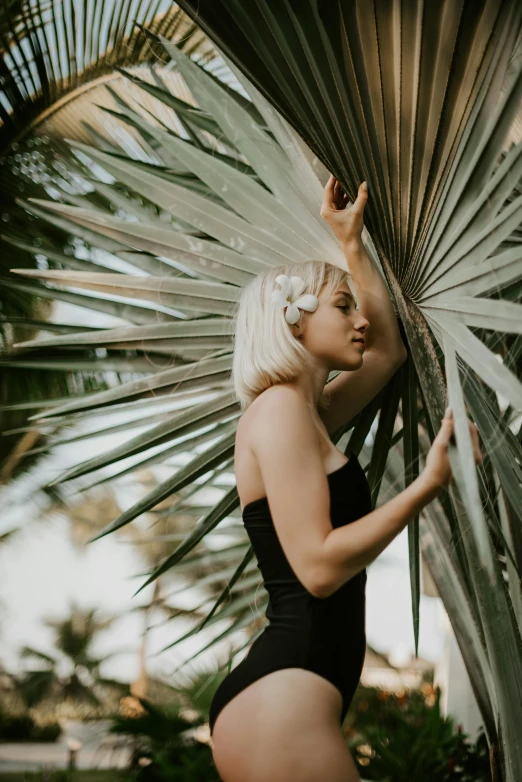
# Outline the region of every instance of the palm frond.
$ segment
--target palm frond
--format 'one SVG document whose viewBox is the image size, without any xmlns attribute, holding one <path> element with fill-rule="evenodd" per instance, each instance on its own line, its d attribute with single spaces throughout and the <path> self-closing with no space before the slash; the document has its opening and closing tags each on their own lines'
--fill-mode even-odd
<svg viewBox="0 0 522 782">
<path fill-rule="evenodd" d="M 34 122 L 40 121 L 45 110 L 56 111 L 57 103 L 64 98 L 71 102 L 82 87 L 113 73 L 116 68 L 157 60 L 161 52 L 142 31 L 140 25 L 145 25 L 156 32 L 183 40 L 188 51 L 198 50 L 204 61 L 214 56 L 210 42 L 178 7 L 168 7 L 159 0 L 140 0 L 138 4 L 127 1 L 121 3 L 99 0 L 89 3 L 78 0 L 15 0 L 3 5 L 0 17 L 0 87 L 4 96 L 0 106 L 0 149 L 4 150 L 27 134 Z"/>
<path fill-rule="evenodd" d="M 317 256 L 344 264 L 343 254 L 319 215 L 322 187 L 299 136 L 351 194 L 365 178 L 371 193 L 364 242 L 386 279 L 401 319 L 410 356 L 400 373 L 334 441 L 362 455 L 375 504 L 415 478 L 449 401 L 456 413 L 456 447 L 450 451 L 456 483 L 413 523 L 409 541 L 415 639 L 419 628 L 419 544 L 426 556 L 462 647 L 470 644 L 465 659 L 491 741 L 500 751 L 506 780 L 514 782 L 521 774 L 517 726 L 522 720 L 520 601 L 512 597 L 522 565 L 520 536 L 512 532 L 520 518 L 520 476 L 520 305 L 522 274 L 520 251 L 520 140 L 509 137 L 519 112 L 522 67 L 506 79 L 521 30 L 522 8 L 510 0 L 434 4 L 284 3 L 277 12 L 263 0 L 248 8 L 241 2 L 182 1 L 182 6 L 219 45 L 242 87 L 240 99 L 163 36 L 159 36 L 203 116 L 213 121 L 176 130 L 173 120 L 160 125 L 119 94 L 119 112 L 132 129 L 133 147 L 114 136 L 104 148 L 75 147 L 59 153 L 81 183 L 99 178 L 105 186 L 79 193 L 57 188 L 55 201 L 28 201 L 27 210 L 81 238 L 86 247 L 81 270 L 53 251 L 36 271 L 16 270 L 31 281 L 8 283 L 47 296 L 81 297 L 82 304 L 117 306 L 127 322 L 120 327 L 19 342 L 14 361 L 51 363 L 59 350 L 78 351 L 91 345 L 105 352 L 99 362 L 124 359 L 136 375 L 116 388 L 47 410 L 33 418 L 48 425 L 74 415 L 78 421 L 161 391 L 175 401 L 178 392 L 196 388 L 202 395 L 169 419 L 146 421 L 146 431 L 56 478 L 82 488 L 82 477 L 95 472 L 93 486 L 107 479 L 108 467 L 133 472 L 157 458 L 176 471 L 104 528 L 97 538 L 116 530 L 174 496 L 175 510 L 186 508 L 183 492 L 200 477 L 211 487 L 217 470 L 232 459 L 238 408 L 229 385 L 233 305 L 241 287 L 266 266 Z M 228 628 L 204 648 L 250 623 L 253 588 L 243 593 L 243 579 L 256 581 L 246 538 L 210 556 L 195 547 L 239 507 L 235 487 L 201 516 L 176 549 L 148 577 L 148 583 L 169 570 L 193 575 L 207 560 L 224 567 L 228 581 L 213 601 L 209 625 L 226 619 Z M 492 450 L 480 467 L 471 462 L 467 412 Z M 187 124 L 187 111 L 165 94 L 163 104 Z M 167 90 L 160 73 L 148 80 L 158 101 Z M 156 345 L 155 366 L 144 372 L 143 356 Z M 180 469 L 168 456 L 182 450 L 191 457 Z M 135 269 L 114 270 L 115 259 L 133 262 Z M 190 446 L 203 436 L 204 450 L 196 454 Z M 104 246 L 103 260 L 93 258 L 96 246 Z M 158 261 L 156 273 L 138 265 Z M 173 367 L 158 360 L 170 352 Z M 132 88 L 152 94 L 132 78 Z M 429 536 L 417 523 L 429 520 Z M 256 110 L 246 109 L 244 91 Z"/>
</svg>

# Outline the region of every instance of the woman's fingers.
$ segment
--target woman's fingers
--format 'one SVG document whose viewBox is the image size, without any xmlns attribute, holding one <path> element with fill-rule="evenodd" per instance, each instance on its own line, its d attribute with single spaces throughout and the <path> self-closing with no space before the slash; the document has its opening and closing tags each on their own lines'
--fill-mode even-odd
<svg viewBox="0 0 522 782">
<path fill-rule="evenodd" d="M 446 446 L 449 442 L 453 431 L 453 426 L 454 422 L 452 417 L 445 416 L 442 420 L 438 435 L 441 444 Z"/>
<path fill-rule="evenodd" d="M 454 420 L 452 412 L 448 416 L 446 413 L 442 420 L 438 436 L 440 439 L 441 444 L 446 445 L 450 442 L 455 443 L 454 436 Z M 474 423 L 468 418 L 468 422 L 470 433 L 474 458 L 476 464 L 482 463 L 483 457 L 481 450 L 478 430 Z M 447 411 L 451 409 L 448 407 Z"/>
<path fill-rule="evenodd" d="M 324 188 L 324 201 L 329 200 L 331 206 L 340 201 L 346 202 L 350 199 L 343 187 L 333 174 L 331 174 Z M 362 187 L 363 183 L 361 183 L 358 191 L 358 195 L 354 203 L 363 208 L 367 202 L 368 190 Z"/>
<path fill-rule="evenodd" d="M 342 191 L 340 184 L 337 179 L 336 181 L 335 179 L 334 190 L 334 198 L 335 204 L 338 208 L 341 206 L 343 198 Z"/>
<path fill-rule="evenodd" d="M 475 425 L 470 421 L 470 426 L 474 456 L 478 463 L 482 463 L 483 459 L 482 452 L 481 452 L 479 436 L 478 431 Z"/>
<path fill-rule="evenodd" d="M 363 212 L 368 199 L 368 190 L 363 188 L 362 187 L 362 183 L 360 184 L 358 193 L 357 197 L 354 203 L 353 209 L 358 212 Z"/>
<path fill-rule="evenodd" d="M 322 208 L 331 209 L 335 209 L 335 185 L 337 181 L 333 175 L 331 175 L 327 182 L 324 189 L 323 198 L 323 203 Z"/>
</svg>

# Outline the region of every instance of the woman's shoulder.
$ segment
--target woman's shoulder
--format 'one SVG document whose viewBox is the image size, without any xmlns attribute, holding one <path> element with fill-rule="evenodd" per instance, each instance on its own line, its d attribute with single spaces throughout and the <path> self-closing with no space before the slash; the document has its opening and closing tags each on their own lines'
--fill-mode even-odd
<svg viewBox="0 0 522 782">
<path fill-rule="evenodd" d="M 283 384 L 276 384 L 266 389 L 260 393 L 239 418 L 237 430 L 237 436 L 243 435 L 252 430 L 256 424 L 274 409 L 274 405 L 280 406 L 294 403 L 298 398 L 302 398 L 299 391 L 289 385 Z"/>
<path fill-rule="evenodd" d="M 250 500 L 267 494 L 259 462 L 260 453 L 271 453 L 278 454 L 280 449 L 277 444 L 282 436 L 294 444 L 296 455 L 300 452 L 299 441 L 301 437 L 308 437 L 306 448 L 309 447 L 310 436 L 307 421 L 312 422 L 305 404 L 299 405 L 299 399 L 305 401 L 300 392 L 287 386 L 277 385 L 263 391 L 240 416 L 236 431 L 234 467 L 237 489 L 244 507 Z"/>
</svg>

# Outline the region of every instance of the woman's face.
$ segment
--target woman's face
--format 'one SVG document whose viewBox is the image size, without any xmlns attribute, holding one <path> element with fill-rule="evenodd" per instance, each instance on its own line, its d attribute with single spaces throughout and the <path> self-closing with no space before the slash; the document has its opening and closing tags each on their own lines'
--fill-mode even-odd
<svg viewBox="0 0 522 782">
<path fill-rule="evenodd" d="M 364 346 L 353 340 L 363 338 L 370 325 L 369 321 L 356 309 L 356 305 L 347 283 L 344 283 L 326 298 L 321 291 L 319 298 L 319 307 L 309 315 L 305 324 L 296 333 L 306 349 L 328 367 L 328 371 L 337 370 L 352 370 L 360 368 L 363 364 Z"/>
</svg>

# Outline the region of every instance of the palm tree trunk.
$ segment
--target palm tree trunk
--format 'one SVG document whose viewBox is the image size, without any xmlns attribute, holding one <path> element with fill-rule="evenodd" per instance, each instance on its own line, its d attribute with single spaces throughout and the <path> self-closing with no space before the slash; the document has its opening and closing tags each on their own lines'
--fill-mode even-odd
<svg viewBox="0 0 522 782">
<path fill-rule="evenodd" d="M 146 698 L 148 683 L 148 678 L 146 666 L 146 651 L 148 635 L 150 628 L 150 609 L 158 602 L 160 595 L 160 578 L 155 583 L 153 595 L 151 603 L 144 611 L 144 630 L 140 647 L 139 657 L 140 661 L 140 668 L 138 678 L 130 685 L 130 691 L 133 696 L 141 698 Z"/>
</svg>

